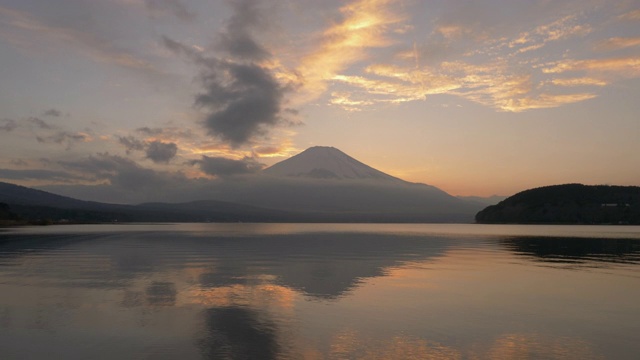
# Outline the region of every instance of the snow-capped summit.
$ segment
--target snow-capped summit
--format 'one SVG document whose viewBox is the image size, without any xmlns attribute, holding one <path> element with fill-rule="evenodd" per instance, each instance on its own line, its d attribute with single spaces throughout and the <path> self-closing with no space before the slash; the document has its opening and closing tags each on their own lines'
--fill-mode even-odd
<svg viewBox="0 0 640 360">
<path fill-rule="evenodd" d="M 291 177 L 323 178 L 328 179 L 371 179 L 391 181 L 403 181 L 364 164 L 341 151 L 333 147 L 319 146 L 314 146 L 286 160 L 280 162 L 264 170 L 264 173 L 274 176 Z"/>
</svg>

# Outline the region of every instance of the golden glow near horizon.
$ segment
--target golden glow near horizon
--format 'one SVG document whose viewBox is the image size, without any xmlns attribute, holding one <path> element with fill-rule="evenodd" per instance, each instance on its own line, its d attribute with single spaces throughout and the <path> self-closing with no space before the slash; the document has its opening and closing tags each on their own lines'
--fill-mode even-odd
<svg viewBox="0 0 640 360">
<path fill-rule="evenodd" d="M 121 157 L 134 166 L 168 176 L 185 173 L 189 178 L 204 176 L 194 165 L 204 156 L 241 160 L 249 158 L 268 166 L 313 145 L 331 145 L 367 164 L 409 181 L 429 183 L 455 195 L 507 195 L 531 187 L 569 182 L 640 185 L 640 150 L 637 94 L 640 90 L 640 4 L 632 1 L 532 1 L 524 3 L 494 1 L 478 4 L 459 0 L 443 3 L 380 0 L 272 2 L 257 0 L 222 3 L 195 0 L 168 7 L 154 7 L 141 0 L 83 2 L 60 0 L 57 7 L 29 6 L 18 0 L 5 0 L 0 7 L 0 62 L 4 65 L 0 85 L 0 138 L 4 147 L 0 163 L 0 180 L 28 185 L 102 183 L 108 180 L 81 172 L 79 165 L 101 156 Z M 246 125 L 211 128 L 213 107 L 220 115 Z M 250 89 L 266 87 L 277 93 L 259 100 Z M 222 130 L 240 136 L 234 144 L 220 134 Z M 252 106 L 263 106 L 258 113 L 235 113 Z M 160 159 L 150 152 L 166 150 Z M 252 73 L 237 67 L 252 65 Z M 205 94 L 207 106 L 197 102 Z M 215 77 L 220 88 L 211 88 Z"/>
</svg>

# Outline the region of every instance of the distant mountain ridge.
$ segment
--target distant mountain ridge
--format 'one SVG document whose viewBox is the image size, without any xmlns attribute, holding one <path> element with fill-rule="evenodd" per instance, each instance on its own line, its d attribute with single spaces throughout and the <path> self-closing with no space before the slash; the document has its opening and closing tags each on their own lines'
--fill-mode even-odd
<svg viewBox="0 0 640 360">
<path fill-rule="evenodd" d="M 514 195 L 495 205 L 485 208 L 476 215 L 476 222 L 481 223 L 555 224 L 640 224 L 640 187 L 634 186 L 617 186 L 599 185 L 591 186 L 579 184 L 566 184 L 543 187 L 527 190 Z"/>
<path fill-rule="evenodd" d="M 43 191 L 8 183 L 0 182 L 0 204 L 6 204 L 9 211 L 26 221 L 78 222 L 82 223 L 103 222 L 196 222 L 216 221 L 220 222 L 253 221 L 263 222 L 282 221 L 296 217 L 285 212 L 219 201 L 203 201 L 191 203 L 174 204 L 158 203 L 149 203 L 137 205 L 112 204 L 80 200 Z"/>
</svg>

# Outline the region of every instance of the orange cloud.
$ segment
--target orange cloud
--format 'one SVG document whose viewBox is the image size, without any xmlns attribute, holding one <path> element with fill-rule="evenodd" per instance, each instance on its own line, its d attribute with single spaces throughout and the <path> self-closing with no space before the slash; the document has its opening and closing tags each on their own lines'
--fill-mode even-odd
<svg viewBox="0 0 640 360">
<path fill-rule="evenodd" d="M 626 58 L 590 59 L 591 60 L 565 60 L 557 62 L 550 67 L 541 70 L 545 73 L 562 73 L 572 71 L 604 72 L 615 73 L 626 76 L 640 76 L 640 57 L 628 57 Z"/>
<path fill-rule="evenodd" d="M 604 86 L 608 84 L 606 81 L 599 79 L 584 77 L 586 78 L 569 78 L 559 79 L 561 78 L 551 80 L 552 84 L 560 86 Z"/>
<path fill-rule="evenodd" d="M 319 48 L 304 58 L 297 70 L 303 79 L 306 92 L 306 100 L 314 99 L 326 90 L 328 81 L 333 80 L 335 76 L 355 62 L 362 60 L 366 57 L 368 49 L 389 46 L 392 42 L 386 34 L 392 31 L 392 27 L 399 24 L 404 18 L 391 6 L 397 2 L 396 0 L 359 0 L 343 7 L 339 10 L 345 20 L 335 24 L 323 32 Z"/>
<path fill-rule="evenodd" d="M 636 10 L 633 10 L 619 16 L 620 19 L 627 20 L 640 20 L 640 9 Z"/>
<path fill-rule="evenodd" d="M 596 45 L 596 50 L 605 50 L 603 51 L 615 50 L 632 47 L 640 46 L 640 37 L 633 37 L 629 38 L 629 37 L 624 38 L 618 37 L 614 37 L 601 42 Z"/>
</svg>

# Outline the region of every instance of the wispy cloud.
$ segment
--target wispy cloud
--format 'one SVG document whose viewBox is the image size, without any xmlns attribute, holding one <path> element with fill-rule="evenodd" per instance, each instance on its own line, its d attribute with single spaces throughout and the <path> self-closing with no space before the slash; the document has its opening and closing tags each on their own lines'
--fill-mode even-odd
<svg viewBox="0 0 640 360">
<path fill-rule="evenodd" d="M 115 65 L 126 68 L 155 73 L 159 71 L 152 64 L 130 51 L 120 48 L 110 41 L 98 37 L 90 32 L 84 31 L 70 27 L 51 24 L 29 13 L 0 6 L 0 22 L 6 26 L 0 28 L 0 36 L 7 38 L 13 42 L 35 44 L 41 45 L 42 39 L 47 43 L 51 42 L 60 43 L 72 46 L 84 55 L 97 62 Z M 15 41 L 16 37 L 23 40 Z M 26 39 L 23 35 L 27 35 Z"/>
<path fill-rule="evenodd" d="M 11 119 L 0 119 L 0 131 L 8 132 L 12 131 L 18 126 L 16 121 Z"/>
<path fill-rule="evenodd" d="M 569 59 L 556 62 L 550 66 L 542 69 L 543 73 L 549 73 L 556 74 L 568 72 L 584 72 L 611 73 L 626 76 L 640 76 L 640 56 L 638 57 L 608 58 L 602 59 L 575 60 Z"/>
<path fill-rule="evenodd" d="M 186 5 L 180 0 L 144 0 L 144 4 L 153 17 L 162 17 L 170 15 L 184 21 L 192 21 L 196 18 L 196 14 L 190 11 Z"/>
<path fill-rule="evenodd" d="M 587 100 L 597 96 L 596 88 L 610 84 L 616 76 L 636 77 L 640 71 L 639 58 L 633 56 L 603 59 L 591 54 L 594 58 L 583 60 L 572 60 L 568 52 L 546 51 L 546 47 L 553 43 L 562 44 L 576 44 L 575 39 L 589 36 L 602 27 L 585 22 L 585 14 L 578 13 L 566 15 L 559 14 L 549 21 L 531 25 L 511 36 L 495 31 L 490 24 L 479 25 L 474 22 L 446 21 L 436 23 L 430 42 L 423 46 L 414 44 L 411 50 L 405 49 L 398 52 L 404 64 L 397 62 L 393 65 L 382 63 L 365 66 L 358 75 L 340 73 L 346 69 L 337 69 L 332 79 L 342 86 L 341 91 L 332 91 L 331 103 L 350 111 L 366 109 L 378 104 L 398 103 L 421 100 L 430 95 L 443 94 L 456 95 L 501 111 L 518 112 L 534 109 L 551 108 Z M 636 37 L 623 38 L 611 38 L 601 42 L 599 47 L 611 50 L 634 47 L 640 43 Z M 421 61 L 421 54 L 428 54 L 429 46 L 451 58 L 438 61 Z M 576 87 L 592 87 L 586 91 L 578 91 Z M 484 29 L 479 33 L 473 29 Z"/>
<path fill-rule="evenodd" d="M 41 143 L 53 143 L 63 145 L 65 145 L 66 150 L 70 150 L 73 145 L 77 143 L 88 142 L 93 141 L 93 137 L 87 133 L 81 132 L 58 131 L 53 134 L 49 135 L 44 135 L 36 136 L 36 140 Z"/>
<path fill-rule="evenodd" d="M 406 18 L 398 12 L 397 1 L 391 0 L 359 0 L 345 6 L 340 9 L 342 20 L 334 24 L 323 32 L 318 48 L 303 59 L 297 70 L 300 74 L 304 83 L 304 88 L 307 92 L 306 100 L 312 99 L 323 93 L 327 88 L 327 82 L 332 80 L 350 65 L 366 58 L 368 49 L 388 46 L 393 43 L 388 34 L 398 25 Z"/>
<path fill-rule="evenodd" d="M 571 87 L 572 86 L 603 86 L 608 85 L 608 82 L 600 79 L 585 77 L 577 78 L 562 78 L 552 79 L 551 82 L 554 85 Z"/>
<path fill-rule="evenodd" d="M 636 47 L 640 46 L 640 37 L 613 37 L 615 38 L 610 38 L 602 41 L 597 44 L 595 48 L 597 50 L 606 51 L 617 50 L 632 47 Z"/>
<path fill-rule="evenodd" d="M 640 9 L 635 9 L 637 10 L 632 10 L 623 14 L 619 16 L 620 19 L 625 20 L 637 21 L 640 20 Z"/>
<path fill-rule="evenodd" d="M 557 41 L 578 35 L 585 35 L 592 31 L 591 27 L 587 24 L 583 24 L 579 23 L 579 18 L 575 15 L 569 15 L 556 20 L 548 24 L 541 25 L 530 31 L 522 32 L 514 39 L 507 43 L 510 48 L 515 48 L 517 53 L 521 53 L 536 50 L 541 48 L 550 42 Z"/>
</svg>

